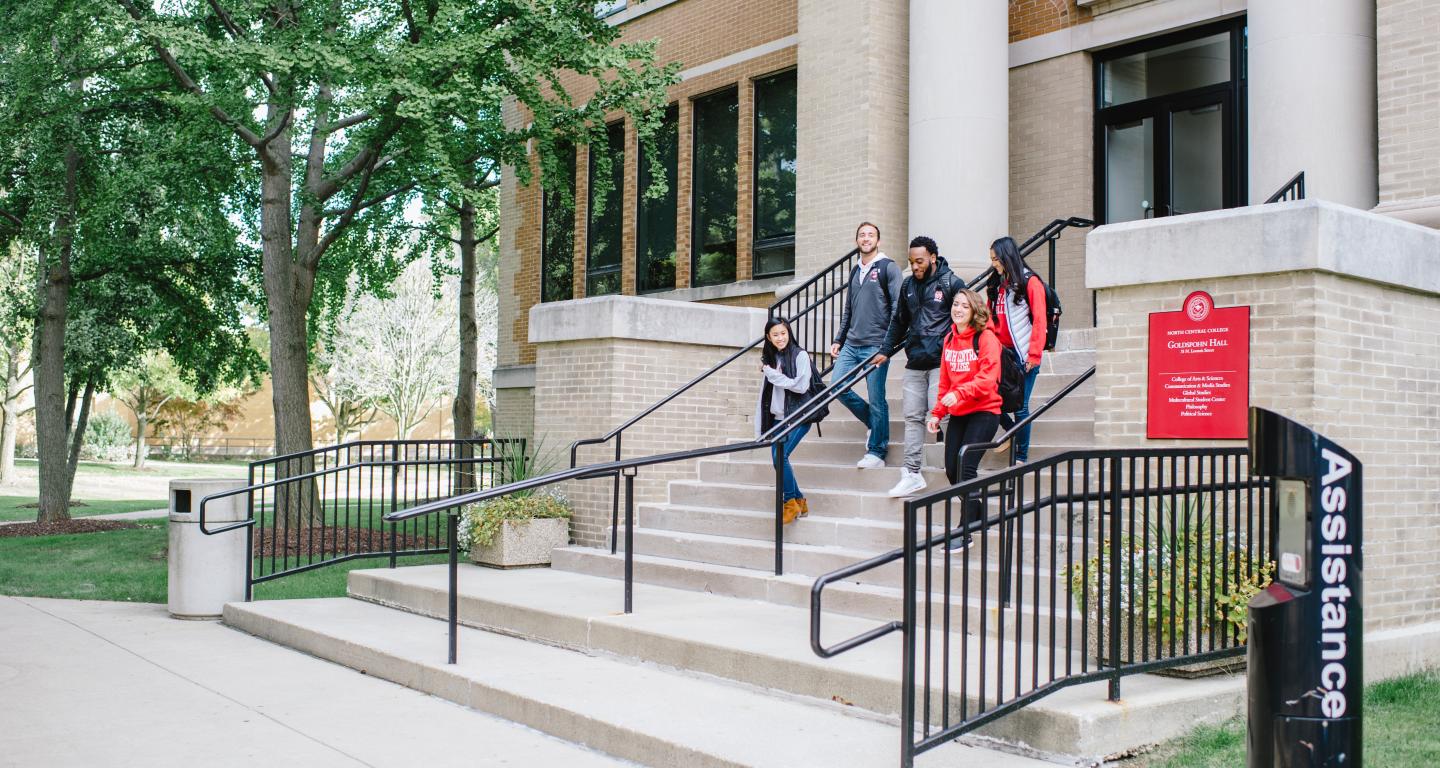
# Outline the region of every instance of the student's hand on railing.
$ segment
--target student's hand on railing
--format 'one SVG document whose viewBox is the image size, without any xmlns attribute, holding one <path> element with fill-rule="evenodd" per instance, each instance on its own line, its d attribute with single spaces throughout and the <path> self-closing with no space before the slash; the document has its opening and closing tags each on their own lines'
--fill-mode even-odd
<svg viewBox="0 0 1440 768">
<path fill-rule="evenodd" d="M 878 353 L 872 358 L 872 362 L 876 365 L 881 365 L 885 364 L 888 360 L 888 356 L 882 353 Z"/>
</svg>

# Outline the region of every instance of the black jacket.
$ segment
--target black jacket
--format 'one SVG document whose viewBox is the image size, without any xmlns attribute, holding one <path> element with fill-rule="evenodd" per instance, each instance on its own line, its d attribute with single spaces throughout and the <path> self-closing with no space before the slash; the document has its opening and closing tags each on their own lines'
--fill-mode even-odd
<svg viewBox="0 0 1440 768">
<path fill-rule="evenodd" d="M 894 350 L 903 343 L 907 356 L 906 369 L 931 370 L 939 367 L 944 338 L 951 326 L 950 311 L 955 294 L 964 287 L 964 282 L 950 270 L 945 259 L 939 255 L 923 280 L 917 281 L 913 275 L 904 279 L 882 351 Z"/>
</svg>

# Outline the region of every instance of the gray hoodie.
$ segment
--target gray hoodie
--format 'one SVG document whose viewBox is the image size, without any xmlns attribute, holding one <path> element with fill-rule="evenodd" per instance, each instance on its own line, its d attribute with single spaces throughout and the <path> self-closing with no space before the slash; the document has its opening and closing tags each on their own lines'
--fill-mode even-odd
<svg viewBox="0 0 1440 768">
<path fill-rule="evenodd" d="M 883 343 L 901 291 L 902 271 L 885 253 L 877 253 L 867 266 L 857 265 L 849 274 L 849 290 L 834 343 L 844 346 L 877 347 Z"/>
</svg>

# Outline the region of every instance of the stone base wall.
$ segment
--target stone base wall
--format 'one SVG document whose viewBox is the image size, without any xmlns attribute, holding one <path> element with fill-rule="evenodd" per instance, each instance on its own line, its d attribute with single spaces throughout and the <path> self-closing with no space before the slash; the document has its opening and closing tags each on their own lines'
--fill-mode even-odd
<svg viewBox="0 0 1440 768">
<path fill-rule="evenodd" d="M 1364 464 L 1365 631 L 1370 632 L 1412 627 L 1440 620 L 1440 524 L 1440 349 L 1440 233 L 1330 204 L 1308 203 L 1252 208 L 1100 229 L 1091 238 L 1090 283 L 1098 289 L 1095 444 L 1104 447 L 1200 446 L 1204 441 L 1146 440 L 1148 314 L 1176 310 L 1191 291 L 1207 290 L 1219 306 L 1251 306 L 1250 404 L 1275 410 L 1318 431 L 1355 453 Z M 1161 282 L 1156 277 L 1168 274 L 1188 278 Z"/>
<path fill-rule="evenodd" d="M 630 297 L 606 297 L 536 307 L 531 316 L 537 359 L 534 395 L 534 428 L 537 439 L 566 467 L 572 441 L 603 436 L 761 336 L 765 314 L 760 310 Z M 622 458 L 634 458 L 715 446 L 754 437 L 753 417 L 760 379 L 758 347 L 622 432 Z M 565 483 L 563 490 L 575 506 L 571 535 L 579 545 L 607 547 L 615 481 L 605 478 Z M 667 501 L 669 480 L 696 478 L 695 460 L 639 468 L 635 484 L 638 520 L 640 504 Z M 615 442 L 582 447 L 578 456 L 580 466 L 615 460 Z"/>
</svg>

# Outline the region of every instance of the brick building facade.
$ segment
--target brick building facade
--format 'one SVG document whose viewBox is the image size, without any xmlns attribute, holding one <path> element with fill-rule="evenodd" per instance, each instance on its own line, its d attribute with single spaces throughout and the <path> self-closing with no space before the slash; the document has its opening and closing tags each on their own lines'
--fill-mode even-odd
<svg viewBox="0 0 1440 768">
<path fill-rule="evenodd" d="M 678 120 L 673 286 L 642 292 L 637 285 L 638 148 L 633 126 L 625 122 L 618 286 L 608 285 L 617 294 L 760 308 L 849 249 L 856 221 L 875 220 L 886 236 L 881 246 L 900 261 L 912 235 L 933 235 L 957 272 L 968 275 L 986 267 L 984 244 L 1004 233 L 1023 238 L 1056 217 L 1081 216 L 1105 223 L 1260 202 L 1298 170 L 1306 170 L 1309 195 L 1440 225 L 1440 68 L 1433 65 L 1440 9 L 1421 0 L 1310 4 L 1286 0 L 1256 6 L 1243 0 L 1011 0 L 1007 15 L 978 16 L 976 7 L 937 0 L 879 3 L 851 0 L 647 0 L 611 15 L 626 39 L 659 39 L 659 60 L 681 64 L 681 82 L 669 89 Z M 543 181 L 523 186 L 508 172 L 502 184 L 499 410 L 500 426 L 524 430 L 532 425 L 535 349 L 528 312 L 541 301 Z M 756 278 L 756 82 L 781 72 L 794 72 L 793 271 Z M 729 89 L 734 93 L 733 279 L 698 287 L 691 270 L 695 231 L 696 100 Z M 1059 243 L 1054 278 L 1071 328 L 1092 324 L 1092 293 L 1084 284 L 1084 238 L 1071 236 Z M 585 298 L 587 291 L 589 148 L 578 147 L 575 164 L 571 287 L 565 298 Z M 1190 85 L 1213 94 L 1214 103 L 1195 106 L 1170 95 Z M 1006 71 L 998 91 L 966 73 Z M 1224 164 L 1224 170 L 1189 184 L 1185 170 Z M 1330 79 L 1323 88 L 1301 88 L 1313 70 Z M 1151 177 L 1128 180 L 1138 162 Z M 584 82 L 569 81 L 577 99 L 584 99 Z M 524 119 L 518 106 L 507 117 L 517 125 Z"/>
</svg>

